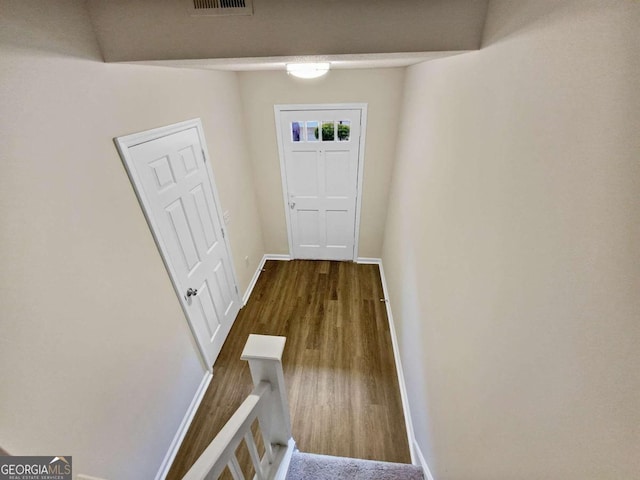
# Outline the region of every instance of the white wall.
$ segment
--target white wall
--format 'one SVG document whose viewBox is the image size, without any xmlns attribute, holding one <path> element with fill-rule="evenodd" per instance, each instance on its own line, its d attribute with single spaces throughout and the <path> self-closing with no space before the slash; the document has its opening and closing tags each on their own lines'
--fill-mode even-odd
<svg viewBox="0 0 640 480">
<path fill-rule="evenodd" d="M 359 251 L 359 257 L 380 257 L 385 222 L 391 171 L 393 164 L 405 69 L 390 68 L 388 69 L 340 70 L 331 71 L 328 76 L 316 81 L 306 81 L 289 77 L 282 71 L 260 72 L 243 72 L 239 74 L 249 146 L 266 252 L 281 254 L 289 253 L 273 107 L 277 104 L 354 103 L 368 103 L 368 111 Z"/>
<path fill-rule="evenodd" d="M 13 455 L 73 455 L 74 472 L 112 479 L 153 478 L 204 373 L 186 322 L 113 142 L 113 137 L 201 116 L 223 207 L 232 211 L 231 242 L 242 289 L 246 288 L 263 251 L 247 156 L 239 133 L 243 130 L 236 74 L 103 64 L 83 1 L 2 1 L 0 8 L 0 161 L 0 305 L 0 446 Z M 250 255 L 251 267 L 244 269 L 244 255 Z"/>
<path fill-rule="evenodd" d="M 418 443 L 437 480 L 498 479 L 636 479 L 640 470 L 640 348 L 640 90 L 640 3 L 627 1 L 494 1 L 490 5 L 482 50 L 409 68 L 384 244 L 383 258 L 397 328 Z"/>
</svg>

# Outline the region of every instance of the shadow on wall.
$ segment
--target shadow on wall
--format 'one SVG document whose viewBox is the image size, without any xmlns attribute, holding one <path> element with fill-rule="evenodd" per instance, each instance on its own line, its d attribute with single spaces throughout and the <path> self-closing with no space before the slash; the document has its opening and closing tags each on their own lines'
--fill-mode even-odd
<svg viewBox="0 0 640 480">
<path fill-rule="evenodd" d="M 65 9 L 65 18 L 56 17 L 57 28 L 52 29 L 47 11 L 55 6 L 50 2 L 25 2 L 21 0 L 2 1 L 3 27 L 0 31 L 0 44 L 16 47 L 17 49 L 29 51 L 33 55 L 33 50 L 47 53 L 50 58 L 52 53 L 62 57 L 80 58 L 89 60 L 104 61 L 89 19 L 88 10 L 77 9 Z"/>
<path fill-rule="evenodd" d="M 511 2 L 508 15 L 500 15 L 494 5 L 492 9 L 491 1 L 485 18 L 486 22 L 481 43 L 481 49 L 508 40 L 514 36 L 521 36 L 530 31 L 537 31 L 540 25 L 554 23 L 565 23 L 567 14 L 572 13 L 566 4 L 559 2 L 552 4 L 548 2 Z"/>
<path fill-rule="evenodd" d="M 411 420 L 417 443 L 423 446 L 434 446 L 432 427 L 434 423 L 429 414 L 430 397 L 428 386 L 428 377 L 425 366 L 427 362 L 425 344 L 426 335 L 425 330 L 429 324 L 421 317 L 421 312 L 425 311 L 421 301 L 422 296 L 417 286 L 424 284 L 417 276 L 415 257 L 410 259 L 416 251 L 416 246 L 408 247 L 405 251 L 409 254 L 402 266 L 401 278 L 404 280 L 398 304 L 400 317 L 403 321 L 398 340 L 403 352 L 417 352 L 418 358 L 404 358 L 403 365 L 405 383 L 410 386 L 407 390 Z M 428 458 L 436 458 L 431 451 L 420 451 L 419 455 Z M 428 466 L 433 469 L 436 463 L 432 461 L 433 465 Z"/>
</svg>

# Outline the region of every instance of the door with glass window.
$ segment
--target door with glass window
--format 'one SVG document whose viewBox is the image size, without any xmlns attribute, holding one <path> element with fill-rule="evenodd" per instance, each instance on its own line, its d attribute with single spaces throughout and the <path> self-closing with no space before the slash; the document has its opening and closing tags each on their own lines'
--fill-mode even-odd
<svg viewBox="0 0 640 480">
<path fill-rule="evenodd" d="M 288 219 L 290 250 L 294 259 L 354 260 L 356 254 L 357 220 L 361 169 L 360 148 L 362 109 L 285 109 L 276 107 L 276 114 L 279 125 L 279 137 L 286 214 Z"/>
</svg>

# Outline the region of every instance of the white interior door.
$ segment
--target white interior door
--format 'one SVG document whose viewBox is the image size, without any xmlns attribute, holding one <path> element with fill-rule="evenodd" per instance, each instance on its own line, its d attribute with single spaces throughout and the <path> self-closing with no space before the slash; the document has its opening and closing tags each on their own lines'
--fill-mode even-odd
<svg viewBox="0 0 640 480">
<path fill-rule="evenodd" d="M 363 114 L 361 109 L 275 109 L 278 117 L 285 200 L 288 219 L 290 249 L 294 258 L 306 259 L 355 260 L 359 195 L 361 118 Z"/>
<path fill-rule="evenodd" d="M 224 234 L 213 176 L 205 154 L 206 147 L 200 121 L 195 120 L 160 129 L 116 139 L 122 156 L 187 318 L 208 366 L 212 366 L 233 323 L 241 305 L 232 264 L 229 246 Z"/>
</svg>

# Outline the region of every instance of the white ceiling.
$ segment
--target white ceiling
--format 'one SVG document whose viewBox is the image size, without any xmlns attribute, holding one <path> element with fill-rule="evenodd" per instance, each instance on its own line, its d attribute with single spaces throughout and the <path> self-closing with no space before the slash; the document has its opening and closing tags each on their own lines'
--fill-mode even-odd
<svg viewBox="0 0 640 480">
<path fill-rule="evenodd" d="M 286 62 L 319 60 L 330 61 L 333 68 L 368 68 L 405 66 L 448 55 L 479 48 L 487 9 L 487 0 L 254 0 L 254 12 L 252 16 L 198 17 L 191 16 L 187 7 L 192 0 L 87 0 L 88 9 L 105 62 L 129 62 L 182 67 L 241 71 L 283 69 Z"/>
</svg>

